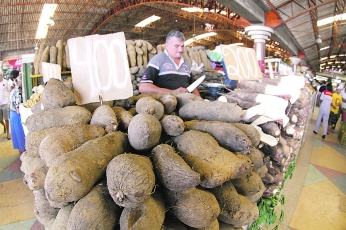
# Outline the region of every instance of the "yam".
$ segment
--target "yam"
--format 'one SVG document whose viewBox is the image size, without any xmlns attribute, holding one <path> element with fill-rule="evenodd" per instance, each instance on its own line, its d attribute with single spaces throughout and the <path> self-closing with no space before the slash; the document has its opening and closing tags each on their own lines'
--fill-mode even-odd
<svg viewBox="0 0 346 230">
<path fill-rule="evenodd" d="M 51 227 L 50 230 L 67 230 L 67 225 L 70 214 L 74 206 L 74 203 L 71 203 L 66 206 L 62 207 L 59 211 L 54 221 L 54 222 Z"/>
<path fill-rule="evenodd" d="M 180 94 L 176 94 L 175 96 L 177 100 L 177 107 L 176 107 L 179 112 L 180 107 L 181 108 L 185 105 L 191 102 L 196 101 L 203 101 L 203 97 L 202 99 L 201 97 L 191 93 L 178 93 Z"/>
<path fill-rule="evenodd" d="M 65 45 L 65 55 L 66 59 L 65 57 L 66 61 L 66 65 L 67 69 L 71 69 L 70 60 L 69 51 L 69 47 L 67 42 Z"/>
<path fill-rule="evenodd" d="M 252 147 L 248 155 L 247 155 L 250 159 L 253 165 L 253 168 L 254 170 L 259 168 L 264 164 L 263 157 L 264 159 L 264 155 L 263 152 L 256 148 Z"/>
<path fill-rule="evenodd" d="M 165 218 L 165 204 L 162 198 L 158 193 L 154 193 L 154 194 L 148 197 L 144 204 L 134 209 L 128 208 L 124 208 L 121 214 L 120 219 L 120 230 L 136 229 L 137 230 L 160 230 Z"/>
<path fill-rule="evenodd" d="M 220 146 L 224 147 L 233 152 L 237 152 L 248 153 L 252 144 L 250 140 L 245 133 L 230 123 L 224 122 L 202 121 L 185 121 L 186 130 L 197 130 L 211 134 L 218 142 Z"/>
<path fill-rule="evenodd" d="M 58 50 L 57 57 L 57 64 L 61 66 L 59 67 L 62 67 L 63 57 L 63 44 L 62 40 L 58 40 L 56 44 L 57 50 Z"/>
<path fill-rule="evenodd" d="M 44 187 L 46 191 L 47 198 L 53 206 L 57 207 L 66 205 L 66 203 L 76 201 L 83 197 L 92 189 L 96 182 L 102 178 L 105 174 L 108 163 L 117 155 L 128 151 L 128 147 L 129 147 L 126 134 L 118 131 L 86 142 L 76 149 L 66 154 L 60 156 L 50 167 L 47 174 Z"/>
<path fill-rule="evenodd" d="M 237 97 L 233 94 L 228 93 L 228 94 L 223 95 L 226 97 L 228 103 L 235 103 L 241 107 L 243 109 L 248 109 L 259 104 L 260 103 L 255 102 L 247 101 L 240 99 L 242 98 Z"/>
<path fill-rule="evenodd" d="M 213 121 L 236 122 L 240 122 L 244 114 L 242 108 L 235 104 L 231 103 L 226 103 L 218 101 L 192 101 L 179 109 L 179 116 L 184 120 L 206 120 Z"/>
<path fill-rule="evenodd" d="M 51 46 L 50 48 L 49 55 L 49 59 L 50 63 L 55 64 L 57 64 L 57 53 L 58 51 L 56 46 Z"/>
<path fill-rule="evenodd" d="M 34 214 L 36 218 L 42 225 L 46 225 L 58 215 L 59 209 L 57 208 L 51 207 L 46 197 L 45 190 L 43 189 L 39 189 L 41 190 L 37 190 L 33 191 L 34 199 Z"/>
<path fill-rule="evenodd" d="M 47 110 L 61 108 L 69 106 L 73 106 L 76 105 L 76 97 L 74 93 L 60 80 L 54 78 L 50 78 L 47 82 L 41 95 L 40 100 L 44 108 L 44 110 Z"/>
<path fill-rule="evenodd" d="M 110 229 L 114 229 L 118 223 L 120 215 L 120 207 L 113 202 L 111 197 L 108 192 L 107 187 L 105 180 L 94 186 L 91 191 L 79 200 L 75 205 L 70 214 L 67 224 L 67 229 L 86 229 L 91 230 Z"/>
<path fill-rule="evenodd" d="M 65 49 L 66 43 L 63 44 L 62 53 L 62 64 L 61 68 L 62 66 L 61 70 L 64 71 L 68 70 L 67 69 L 67 63 L 65 50 L 67 49 Z"/>
<path fill-rule="evenodd" d="M 245 230 L 241 227 L 234 227 L 231 225 L 224 223 L 221 221 L 219 221 L 219 230 Z"/>
<path fill-rule="evenodd" d="M 165 133 L 171 136 L 176 136 L 180 135 L 184 132 L 185 128 L 185 124 L 183 120 L 178 116 L 172 115 L 167 115 L 166 117 L 165 115 L 161 121 L 162 127 Z"/>
<path fill-rule="evenodd" d="M 43 53 L 47 45 L 45 43 L 41 43 L 39 47 L 38 54 L 37 53 L 37 58 L 35 59 L 34 66 L 35 71 L 33 72 L 36 74 L 40 74 L 40 70 L 41 62 L 42 53 Z"/>
<path fill-rule="evenodd" d="M 148 63 L 148 51 L 147 42 L 143 41 L 142 47 L 141 48 L 143 51 L 143 56 L 142 54 L 143 61 L 142 65 L 146 67 Z"/>
<path fill-rule="evenodd" d="M 255 203 L 262 195 L 266 188 L 265 187 L 259 175 L 252 171 L 249 176 L 244 176 L 244 177 L 231 180 L 232 183 L 236 189 L 238 193 L 239 194 L 244 196 L 252 202 Z"/>
<path fill-rule="evenodd" d="M 263 132 L 274 137 L 279 137 L 281 133 L 280 127 L 279 127 L 277 123 L 273 121 L 270 121 L 263 124 L 258 125 L 261 127 Z"/>
<path fill-rule="evenodd" d="M 42 69 L 42 63 L 45 62 L 49 62 L 49 54 L 50 46 L 46 46 L 43 52 L 42 53 L 41 58 L 39 64 L 39 73 L 42 74 L 43 74 Z"/>
<path fill-rule="evenodd" d="M 152 115 L 143 113 L 139 113 L 132 118 L 129 124 L 128 129 L 128 138 L 131 145 L 134 149 L 139 150 L 146 150 L 151 148 L 157 145 L 160 139 L 162 128 L 160 121 Z"/>
<path fill-rule="evenodd" d="M 209 226 L 212 222 L 216 220 L 221 211 L 218 203 L 215 197 L 212 193 L 196 188 L 192 188 L 185 191 L 180 192 L 165 190 L 166 200 L 168 204 L 171 208 L 174 214 L 180 221 L 189 226 L 195 228 L 203 228 Z"/>
<path fill-rule="evenodd" d="M 91 119 L 91 113 L 86 109 L 82 107 L 78 106 L 67 106 L 67 107 L 48 110 L 35 113 L 29 116 L 26 121 L 26 125 L 29 131 L 29 132 L 33 132 L 54 127 L 59 127 L 76 124 L 88 124 Z"/>
<path fill-rule="evenodd" d="M 130 112 L 126 110 L 122 107 L 116 106 L 112 107 L 112 108 L 115 113 L 119 127 L 119 131 L 120 130 L 124 132 L 127 132 L 128 128 L 130 122 L 133 117 L 133 114 Z"/>
<path fill-rule="evenodd" d="M 80 105 L 85 108 L 92 113 L 99 107 L 102 105 L 109 105 L 107 106 L 113 107 L 114 103 L 114 101 L 102 101 L 102 104 L 99 102 L 94 102 L 86 104 Z"/>
<path fill-rule="evenodd" d="M 240 227 L 248 225 L 255 221 L 258 217 L 259 215 L 259 211 L 257 205 L 253 203 L 248 199 L 245 197 L 241 195 L 239 195 L 240 199 L 240 208 L 239 210 L 234 212 L 230 211 L 226 211 L 221 213 L 218 217 L 219 220 L 225 223 L 230 224 L 234 227 Z"/>
<path fill-rule="evenodd" d="M 48 169 L 44 163 L 41 158 L 35 157 L 26 157 L 24 161 L 22 161 L 22 163 L 20 167 L 21 171 L 24 173 L 23 182 L 27 185 L 30 190 L 39 190 L 44 188 L 44 183 Z"/>
<path fill-rule="evenodd" d="M 80 125 L 76 125 L 66 126 L 62 129 L 56 129 L 56 131 L 49 134 L 41 141 L 39 149 L 39 154 L 41 158 L 44 162 L 47 167 L 50 167 L 56 159 L 60 156 L 73 150 L 77 148 L 87 141 L 92 140 L 105 135 L 105 131 L 101 126 L 93 125 L 82 124 Z"/>
<path fill-rule="evenodd" d="M 153 97 L 158 101 L 164 106 L 164 113 L 166 114 L 170 114 L 175 111 L 175 110 L 177 106 L 177 100 L 175 96 L 171 94 L 167 93 L 160 93 L 151 95 Z"/>
<path fill-rule="evenodd" d="M 135 154 L 128 154 L 122 154 L 114 157 L 108 165 L 106 170 L 107 182 L 109 192 L 115 203 L 122 207 L 129 208 L 136 208 L 143 205 L 150 196 L 155 185 L 155 177 L 153 169 L 152 164 L 148 157 L 143 156 Z"/>
<path fill-rule="evenodd" d="M 165 144 L 158 145 L 152 150 L 151 155 L 154 167 L 155 174 L 159 181 L 167 188 L 173 191 L 184 191 L 196 186 L 200 183 L 200 175 L 189 167 L 188 165 L 179 154 L 175 152 L 174 148 L 169 145 Z"/>
<path fill-rule="evenodd" d="M 186 224 L 185 226 L 174 214 L 173 214 L 171 210 L 168 210 L 166 213 L 164 222 L 161 230 L 187 230 Z"/>
<path fill-rule="evenodd" d="M 193 131 L 188 131 L 179 136 L 174 138 L 174 143 L 176 144 L 181 156 L 193 169 L 201 175 L 201 186 L 208 188 L 212 188 L 218 186 L 231 179 L 243 177 L 249 173 L 251 168 L 250 164 L 244 160 L 238 157 L 231 152 L 219 146 L 217 142 L 210 134 L 192 130 Z"/>
<path fill-rule="evenodd" d="M 148 114 L 152 115 L 160 121 L 164 114 L 164 106 L 158 101 L 152 97 L 151 96 L 147 96 L 139 99 L 136 103 L 136 111 L 139 115 L 141 113 Z"/>
<path fill-rule="evenodd" d="M 226 211 L 233 211 L 231 212 L 238 211 L 240 208 L 240 199 L 238 193 L 233 185 L 231 181 L 227 181 L 221 185 L 214 188 L 209 189 L 209 190 L 216 198 L 218 202 L 221 209 L 221 210 Z"/>
<path fill-rule="evenodd" d="M 256 128 L 251 125 L 240 123 L 232 123 L 233 125 L 244 132 L 248 137 L 251 140 L 252 144 L 253 147 L 257 147 L 260 143 L 261 139 L 259 138 L 261 138 L 260 134 Z"/>
<path fill-rule="evenodd" d="M 132 67 L 137 66 L 136 51 L 135 46 L 127 42 L 126 45 L 127 52 L 129 60 L 130 67 Z"/>
<path fill-rule="evenodd" d="M 116 131 L 118 128 L 118 124 L 116 116 L 114 111 L 110 106 L 106 105 L 100 105 L 93 113 L 90 122 L 91 125 L 96 125 L 100 126 L 105 129 L 107 133 Z"/>
</svg>

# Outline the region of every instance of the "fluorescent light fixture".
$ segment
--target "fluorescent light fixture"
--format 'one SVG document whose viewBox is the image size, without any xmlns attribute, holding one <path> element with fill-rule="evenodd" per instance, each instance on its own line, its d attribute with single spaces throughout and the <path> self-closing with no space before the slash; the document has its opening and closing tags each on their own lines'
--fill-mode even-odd
<svg viewBox="0 0 346 230">
<path fill-rule="evenodd" d="M 337 21 L 346 20 L 346 13 L 342 14 L 341 14 L 330 17 L 323 19 L 317 21 L 317 26 L 321 26 L 334 22 L 332 21 Z"/>
<path fill-rule="evenodd" d="M 191 13 L 192 12 L 204 12 L 204 9 L 196 7 L 188 7 L 186 8 L 181 8 L 181 10 L 186 11 Z"/>
<path fill-rule="evenodd" d="M 326 63 L 322 63 L 322 64 L 319 65 L 321 66 L 326 65 Z"/>
<path fill-rule="evenodd" d="M 320 59 L 321 61 L 324 60 L 328 59 L 328 57 L 324 57 Z"/>
<path fill-rule="evenodd" d="M 206 33 L 204 34 L 198 35 L 185 41 L 184 44 L 185 46 L 190 44 L 196 41 L 197 40 L 212 36 L 216 36 L 218 34 L 214 32 L 208 32 L 210 33 Z"/>
<path fill-rule="evenodd" d="M 137 27 L 144 27 L 149 24 L 160 19 L 161 17 L 154 15 L 153 15 L 149 17 L 140 22 L 135 25 Z"/>
<path fill-rule="evenodd" d="M 329 46 L 325 46 L 327 47 L 320 48 L 320 51 L 324 50 L 329 49 Z"/>
<path fill-rule="evenodd" d="M 57 4 L 49 4 L 45 3 L 42 10 L 40 18 L 39 23 L 36 34 L 36 39 L 44 39 L 46 36 L 48 31 L 49 25 L 48 25 L 51 19 L 52 20 L 55 11 L 57 7 Z"/>
<path fill-rule="evenodd" d="M 330 58 L 335 58 L 336 56 L 337 55 L 334 55 L 330 56 Z"/>
<path fill-rule="evenodd" d="M 323 43 L 322 42 L 321 36 L 319 34 L 315 42 L 319 44 Z"/>
</svg>

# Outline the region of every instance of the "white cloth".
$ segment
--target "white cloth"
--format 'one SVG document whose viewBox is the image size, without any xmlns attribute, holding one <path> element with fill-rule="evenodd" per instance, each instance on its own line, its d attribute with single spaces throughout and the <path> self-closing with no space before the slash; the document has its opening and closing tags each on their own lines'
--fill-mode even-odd
<svg viewBox="0 0 346 230">
<path fill-rule="evenodd" d="M 10 91 L 8 81 L 5 79 L 3 79 L 0 83 L 0 105 L 4 105 L 8 104 L 9 96 L 9 89 Z"/>
<path fill-rule="evenodd" d="M 346 101 L 346 92 L 343 90 L 340 95 L 341 95 L 342 99 L 345 99 Z M 342 108 L 345 109 L 346 109 L 346 102 L 342 102 Z"/>
</svg>

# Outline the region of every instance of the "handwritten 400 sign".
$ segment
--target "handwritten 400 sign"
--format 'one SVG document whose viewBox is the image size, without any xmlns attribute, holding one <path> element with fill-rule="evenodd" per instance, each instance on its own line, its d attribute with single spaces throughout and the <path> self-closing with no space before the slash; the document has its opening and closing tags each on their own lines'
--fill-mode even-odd
<svg viewBox="0 0 346 230">
<path fill-rule="evenodd" d="M 247 48 L 243 47 L 228 45 L 222 45 L 220 46 L 222 53 L 223 57 L 227 73 L 229 79 L 236 80 L 244 79 L 249 80 L 257 80 L 263 77 L 256 57 L 255 50 L 251 48 Z"/>
</svg>

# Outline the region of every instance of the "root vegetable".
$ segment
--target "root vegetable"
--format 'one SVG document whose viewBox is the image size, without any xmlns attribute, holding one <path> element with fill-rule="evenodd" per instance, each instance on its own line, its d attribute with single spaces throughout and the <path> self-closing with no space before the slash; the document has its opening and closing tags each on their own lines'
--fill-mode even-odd
<svg viewBox="0 0 346 230">
<path fill-rule="evenodd" d="M 161 230 L 161 228 L 165 218 L 165 204 L 161 197 L 157 192 L 147 199 L 144 204 L 134 209 L 128 208 L 124 208 L 121 214 L 120 219 L 120 230 L 134 229 L 141 230 L 145 230 L 149 229 L 154 230 Z"/>
<path fill-rule="evenodd" d="M 70 214 L 67 224 L 67 229 L 88 229 L 92 230 L 107 229 L 114 229 L 118 223 L 120 215 L 120 207 L 113 202 L 111 197 L 108 192 L 107 187 L 105 180 L 94 186 L 92 190 L 85 196 L 78 201 L 75 205 Z"/>
<path fill-rule="evenodd" d="M 76 201 L 86 195 L 93 187 L 95 183 L 105 175 L 107 164 L 117 155 L 123 153 L 128 150 L 127 134 L 117 131 L 95 139 L 88 141 L 81 146 L 67 154 L 61 155 L 50 167 L 47 174 L 44 187 L 46 191 L 47 198 L 53 206 L 57 207 L 66 205 L 66 203 Z"/>
<path fill-rule="evenodd" d="M 63 64 L 62 65 L 63 61 L 63 50 L 64 48 L 62 40 L 58 40 L 56 44 L 56 46 L 58 51 L 57 56 L 57 64 L 60 65 L 61 68 Z"/>
<path fill-rule="evenodd" d="M 233 125 L 244 132 L 248 137 L 251 140 L 252 144 L 253 147 L 257 147 L 260 143 L 261 139 L 260 138 L 260 134 L 256 128 L 251 125 L 239 123 L 232 123 Z"/>
<path fill-rule="evenodd" d="M 57 53 L 58 51 L 56 46 L 51 46 L 50 48 L 49 55 L 49 59 L 50 63 L 55 64 L 57 64 Z"/>
<path fill-rule="evenodd" d="M 61 208 L 58 213 L 54 221 L 54 222 L 51 227 L 50 230 L 67 230 L 67 225 L 68 219 L 72 210 L 74 206 L 74 204 L 72 203 L 68 205 Z"/>
<path fill-rule="evenodd" d="M 151 96 L 147 96 L 139 99 L 136 104 L 136 112 L 140 114 L 140 113 L 149 114 L 153 115 L 153 116 L 159 120 L 163 117 L 164 113 L 164 106 L 158 101 L 152 97 Z"/>
<path fill-rule="evenodd" d="M 219 221 L 219 230 L 243 230 L 243 228 L 241 227 L 234 227 L 231 225 L 224 223 L 221 221 Z"/>
<path fill-rule="evenodd" d="M 200 183 L 200 175 L 189 167 L 188 165 L 179 154 L 175 152 L 174 148 L 169 145 L 165 144 L 160 144 L 155 147 L 152 151 L 151 157 L 153 162 L 154 168 L 155 173 L 159 181 L 167 188 L 174 191 L 184 191 L 196 186 Z"/>
<path fill-rule="evenodd" d="M 185 105 L 193 101 L 203 101 L 203 98 L 200 97 L 194 94 L 190 93 L 178 93 L 180 94 L 175 94 L 175 96 L 177 100 L 177 111 Z"/>
<path fill-rule="evenodd" d="M 208 188 L 212 188 L 218 186 L 231 179 L 241 177 L 247 175 L 250 171 L 251 167 L 249 163 L 233 154 L 233 153 L 219 146 L 217 142 L 210 134 L 192 130 L 193 131 L 188 131 L 179 136 L 174 138 L 174 141 L 183 159 L 197 172 L 201 175 L 201 186 Z"/>
<path fill-rule="evenodd" d="M 76 97 L 72 91 L 61 81 L 57 79 L 53 78 L 50 78 L 46 84 L 46 85 L 41 95 L 40 100 L 44 108 L 44 110 L 47 110 L 61 108 L 69 106 L 73 106 L 76 105 Z"/>
<path fill-rule="evenodd" d="M 255 170 L 259 168 L 264 164 L 263 160 L 264 156 L 263 152 L 256 148 L 251 148 L 251 150 L 249 154 L 247 155 L 250 159 L 253 165 L 253 169 Z"/>
<path fill-rule="evenodd" d="M 165 191 L 166 199 L 168 204 L 171 208 L 174 214 L 180 221 L 189 226 L 195 228 L 203 228 L 208 226 L 214 221 L 215 221 L 221 210 L 217 201 L 215 197 L 212 193 L 196 188 L 192 188 L 182 192 L 178 192 L 167 190 Z"/>
<path fill-rule="evenodd" d="M 189 120 L 195 120 L 193 119 L 202 120 L 216 121 L 233 122 L 237 122 L 241 121 L 244 113 L 241 107 L 235 104 L 231 103 L 226 103 L 218 101 L 212 101 L 214 102 L 206 101 L 192 101 L 179 109 L 179 115 L 182 119 Z"/>
<path fill-rule="evenodd" d="M 124 131 L 122 132 L 127 132 L 128 128 L 130 122 L 133 117 L 133 114 L 130 112 L 121 107 L 117 106 L 113 106 L 115 107 L 112 107 L 113 111 L 114 111 L 117 118 L 117 121 L 119 125 L 119 130 Z"/>
<path fill-rule="evenodd" d="M 42 159 L 38 157 L 30 157 L 30 156 L 25 158 L 20 167 L 21 171 L 25 174 L 23 178 L 23 182 L 27 185 L 30 190 L 39 190 L 44 188 L 44 184 L 46 176 L 48 169 Z"/>
<path fill-rule="evenodd" d="M 106 131 L 102 127 L 95 125 L 88 125 L 82 124 L 84 125 L 76 125 L 66 126 L 62 129 L 56 129 L 56 131 L 49 134 L 41 141 L 39 149 L 39 154 L 41 158 L 44 162 L 47 167 L 50 167 L 57 158 L 61 155 L 69 152 L 77 148 L 87 141 L 95 139 L 104 135 Z"/>
<path fill-rule="evenodd" d="M 131 208 L 136 208 L 144 204 L 151 194 L 155 184 L 155 177 L 151 162 L 148 157 L 143 156 L 135 154 L 122 154 L 113 158 L 111 162 L 108 164 L 106 172 L 108 188 L 109 192 L 115 203 L 122 207 Z"/>
<path fill-rule="evenodd" d="M 35 216 L 40 223 L 45 226 L 56 217 L 59 211 L 59 209 L 57 208 L 51 207 L 46 197 L 44 188 L 43 189 L 37 190 L 33 191 L 34 197 L 34 212 Z"/>
<path fill-rule="evenodd" d="M 105 128 L 105 129 L 107 133 L 116 131 L 118 127 L 118 124 L 116 116 L 114 111 L 110 106 L 106 105 L 102 105 L 96 109 L 93 113 L 90 122 L 91 125 L 97 125 L 102 127 Z"/>
<path fill-rule="evenodd" d="M 167 115 L 166 117 L 165 115 L 161 121 L 162 127 L 165 133 L 171 136 L 177 136 L 182 134 L 185 129 L 185 125 L 183 120 L 178 116 L 172 115 Z"/>
<path fill-rule="evenodd" d="M 281 133 L 280 127 L 279 127 L 277 123 L 273 121 L 269 121 L 269 122 L 259 125 L 262 129 L 263 132 L 270 135 L 275 137 L 279 137 Z"/>
<path fill-rule="evenodd" d="M 233 211 L 231 212 L 238 211 L 240 208 L 240 199 L 238 193 L 233 185 L 231 181 L 227 181 L 221 185 L 216 187 L 209 190 L 216 198 L 218 202 L 221 209 L 221 210 L 226 211 Z"/>
<path fill-rule="evenodd" d="M 240 198 L 240 207 L 239 211 L 233 212 L 223 212 L 219 215 L 218 219 L 223 222 L 229 224 L 230 224 L 234 227 L 240 227 L 251 224 L 253 222 L 257 219 L 259 215 L 259 211 L 257 205 L 253 203 L 248 199 L 245 197 L 239 194 Z"/>
<path fill-rule="evenodd" d="M 67 107 L 38 112 L 33 114 L 27 118 L 26 123 L 27 129 L 28 127 L 29 132 L 33 132 L 54 127 L 59 127 L 76 124 L 88 124 L 91 118 L 91 113 L 86 109 L 82 107 L 78 106 L 67 106 Z"/>
<path fill-rule="evenodd" d="M 170 114 L 175 111 L 177 104 L 177 100 L 175 96 L 171 94 L 165 93 L 161 93 L 163 94 L 155 94 L 151 96 L 153 97 L 160 102 L 164 107 L 164 113 L 166 114 Z"/>
<path fill-rule="evenodd" d="M 252 144 L 250 140 L 245 133 L 230 123 L 224 122 L 200 121 L 185 121 L 186 130 L 197 130 L 209 133 L 216 139 L 221 146 L 233 152 L 237 152 L 248 153 Z"/>
<path fill-rule="evenodd" d="M 162 128 L 160 121 L 152 115 L 148 114 L 136 114 L 131 120 L 128 127 L 128 138 L 131 146 L 137 150 L 146 150 L 151 148 L 157 145 L 160 139 Z"/>
</svg>

